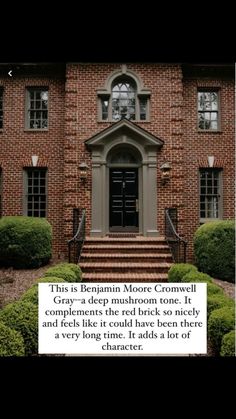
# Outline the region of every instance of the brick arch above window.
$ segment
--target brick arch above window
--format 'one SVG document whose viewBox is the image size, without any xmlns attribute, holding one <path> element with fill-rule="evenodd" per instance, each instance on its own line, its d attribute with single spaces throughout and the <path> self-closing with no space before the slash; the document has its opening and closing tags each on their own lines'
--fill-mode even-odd
<svg viewBox="0 0 236 419">
<path fill-rule="evenodd" d="M 151 91 L 143 86 L 143 83 L 141 79 L 137 74 L 130 70 L 129 71 L 125 65 L 121 65 L 121 69 L 115 71 L 110 74 L 105 83 L 103 88 L 97 90 L 98 102 L 98 117 L 99 121 L 117 122 L 116 121 L 124 118 L 135 121 L 149 121 L 150 117 L 150 111 L 149 102 Z"/>
</svg>

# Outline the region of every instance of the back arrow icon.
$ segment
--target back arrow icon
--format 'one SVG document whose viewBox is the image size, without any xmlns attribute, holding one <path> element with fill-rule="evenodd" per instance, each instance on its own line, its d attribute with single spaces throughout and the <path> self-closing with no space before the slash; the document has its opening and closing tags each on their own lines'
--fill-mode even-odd
<svg viewBox="0 0 236 419">
<path fill-rule="evenodd" d="M 11 75 L 12 71 L 11 69 L 8 73 L 9 76 L 12 77 L 12 73 Z"/>
</svg>

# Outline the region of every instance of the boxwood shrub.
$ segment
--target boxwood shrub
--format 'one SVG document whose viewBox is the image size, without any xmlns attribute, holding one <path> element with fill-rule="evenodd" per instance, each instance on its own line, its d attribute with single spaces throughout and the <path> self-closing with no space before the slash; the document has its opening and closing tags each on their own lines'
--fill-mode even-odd
<svg viewBox="0 0 236 419">
<path fill-rule="evenodd" d="M 65 282 L 62 278 L 48 277 L 44 278 L 40 278 L 35 285 L 34 285 L 30 288 L 22 295 L 21 300 L 22 301 L 27 301 L 29 302 L 37 305 L 38 303 L 38 283 L 42 283 L 51 282 L 58 283 Z"/>
<path fill-rule="evenodd" d="M 182 282 L 196 282 L 194 281 L 201 282 L 212 283 L 212 278 L 208 275 L 200 272 L 190 271 L 182 278 Z"/>
<path fill-rule="evenodd" d="M 71 263 L 61 263 L 55 266 L 57 269 L 60 268 L 68 268 L 75 273 L 77 280 L 76 278 L 76 282 L 81 282 L 82 280 L 82 273 L 81 269 L 78 265 Z"/>
<path fill-rule="evenodd" d="M 63 266 L 65 267 L 59 265 L 55 265 L 55 266 L 50 268 L 45 272 L 44 277 L 58 277 L 63 279 L 67 282 L 77 282 L 77 274 L 69 267 Z"/>
<path fill-rule="evenodd" d="M 235 325 L 235 311 L 233 307 L 226 306 L 226 307 L 221 308 L 213 311 L 210 315 L 208 323 L 208 335 L 210 339 L 212 346 L 218 356 L 221 348 L 222 339 L 224 335 L 234 329 Z"/>
<path fill-rule="evenodd" d="M 209 274 L 213 277 L 234 282 L 235 280 L 235 253 L 234 249 L 235 243 L 235 225 L 233 221 L 213 221 L 205 224 L 198 228 L 194 236 L 194 250 L 197 268 L 202 271 Z"/>
<path fill-rule="evenodd" d="M 7 326 L 1 321 L 0 324 L 0 357 L 3 356 L 24 356 L 25 354 L 24 342 L 23 338 L 21 334 L 15 330 L 12 329 Z"/>
<path fill-rule="evenodd" d="M 168 282 L 182 282 L 183 277 L 188 273 L 191 272 L 197 272 L 197 268 L 194 265 L 186 263 L 177 263 L 179 264 L 174 264 L 170 269 L 168 273 Z"/>
<path fill-rule="evenodd" d="M 45 218 L 17 216 L 9 216 L 0 218 L 0 265 L 7 266 L 11 266 L 15 268 L 35 268 L 47 264 L 51 257 L 51 252 L 52 230 L 50 225 Z"/>
<path fill-rule="evenodd" d="M 24 340 L 25 351 L 25 355 L 36 355 L 38 347 L 38 309 L 36 305 L 29 302 L 19 301 L 18 302 L 9 304 L 0 311 L 0 320 L 7 326 L 21 333 Z"/>
<path fill-rule="evenodd" d="M 217 293 L 219 294 L 209 294 L 207 300 L 207 317 L 209 318 L 210 315 L 214 310 L 228 306 L 234 307 L 234 300 L 228 297 L 223 294 Z"/>
<path fill-rule="evenodd" d="M 223 336 L 221 348 L 220 355 L 224 357 L 229 356 L 235 356 L 235 331 L 231 331 Z"/>
</svg>

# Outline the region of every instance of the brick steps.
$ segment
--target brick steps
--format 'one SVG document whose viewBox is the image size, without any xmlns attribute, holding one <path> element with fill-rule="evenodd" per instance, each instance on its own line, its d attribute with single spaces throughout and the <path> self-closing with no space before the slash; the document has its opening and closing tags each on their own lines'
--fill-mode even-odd
<svg viewBox="0 0 236 419">
<path fill-rule="evenodd" d="M 110 262 L 112 263 L 106 262 L 81 262 L 80 266 L 83 272 L 87 272 L 91 270 L 94 272 L 105 272 L 109 271 L 114 272 L 151 272 L 165 272 L 171 267 L 171 263 L 162 262 L 158 263 L 144 263 L 140 262 L 134 263 Z"/>
<path fill-rule="evenodd" d="M 168 246 L 163 237 L 147 237 L 131 235 L 121 235 L 117 234 L 116 236 L 99 238 L 95 237 L 87 237 L 84 244 L 79 263 L 83 273 L 83 280 L 87 282 L 148 282 L 166 282 L 168 271 L 172 264 L 172 257 Z"/>
<path fill-rule="evenodd" d="M 137 248 L 137 244 L 133 243 L 134 244 L 102 244 L 98 244 L 92 245 L 94 244 L 86 245 L 86 243 L 83 247 L 83 255 L 87 255 L 85 254 L 93 252 L 101 254 L 107 253 L 112 254 L 117 254 L 118 251 L 119 253 L 120 254 L 129 254 L 129 253 L 133 254 L 134 250 L 136 253 L 138 249 L 138 251 L 144 253 L 159 254 L 168 253 L 170 248 L 166 245 L 144 244 L 140 244 Z"/>
<path fill-rule="evenodd" d="M 105 260 L 109 263 L 118 262 L 123 263 L 130 263 L 138 261 L 143 263 L 147 262 L 147 258 L 149 263 L 168 262 L 172 262 L 171 254 L 167 253 L 163 254 L 154 253 L 150 253 L 146 254 L 136 252 L 138 253 L 83 253 L 83 262 L 94 263 L 101 262 Z"/>
<path fill-rule="evenodd" d="M 111 272 L 113 273 L 83 273 L 83 281 L 90 282 L 125 282 L 167 282 L 167 277 L 169 276 L 165 273 L 119 273 L 121 272 L 117 273 Z"/>
</svg>

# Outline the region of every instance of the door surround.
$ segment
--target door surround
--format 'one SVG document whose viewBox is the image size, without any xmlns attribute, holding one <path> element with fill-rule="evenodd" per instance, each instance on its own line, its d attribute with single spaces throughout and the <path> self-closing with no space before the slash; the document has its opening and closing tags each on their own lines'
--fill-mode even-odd
<svg viewBox="0 0 236 419">
<path fill-rule="evenodd" d="M 91 236 L 95 236 L 102 237 L 109 233 L 109 177 L 110 157 L 112 154 L 112 149 L 116 150 L 118 146 L 133 149 L 140 157 L 140 161 L 136 163 L 139 168 L 139 207 L 140 211 L 139 218 L 139 232 L 145 236 L 155 236 L 159 235 L 157 227 L 157 149 L 163 145 L 163 141 L 127 120 L 122 120 L 94 136 L 85 142 L 87 146 L 92 152 L 92 219 Z"/>
</svg>

